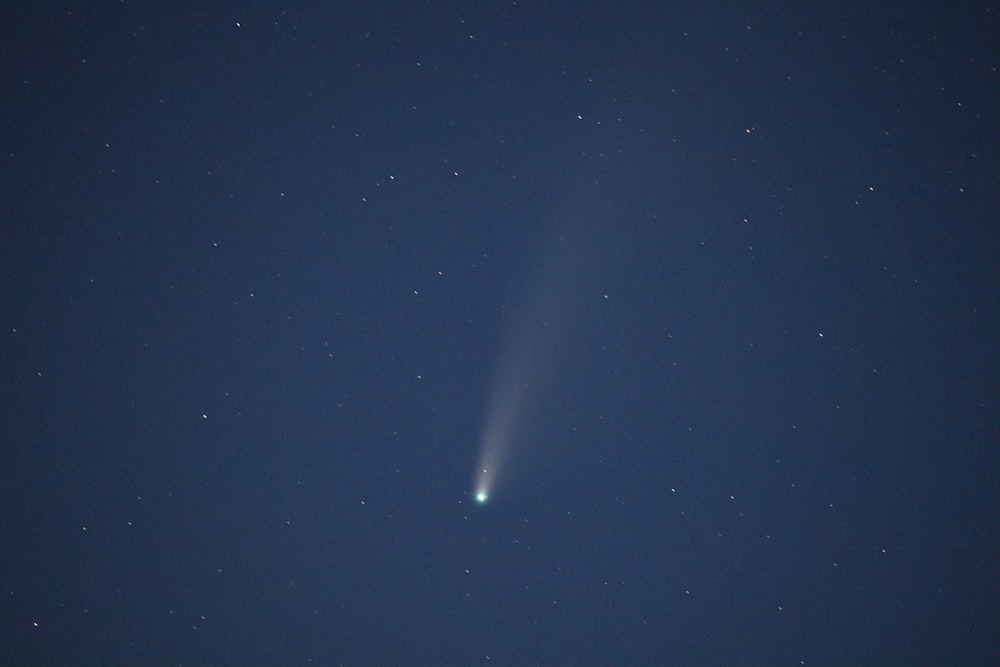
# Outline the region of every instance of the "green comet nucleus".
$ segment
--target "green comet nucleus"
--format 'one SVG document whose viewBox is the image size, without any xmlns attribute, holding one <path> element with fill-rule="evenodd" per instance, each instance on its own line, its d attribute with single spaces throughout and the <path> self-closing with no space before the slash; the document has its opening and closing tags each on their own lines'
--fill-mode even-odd
<svg viewBox="0 0 1000 667">
<path fill-rule="evenodd" d="M 484 504 L 488 500 L 488 496 L 484 491 L 480 491 L 475 494 L 475 499 L 478 504 Z"/>
</svg>

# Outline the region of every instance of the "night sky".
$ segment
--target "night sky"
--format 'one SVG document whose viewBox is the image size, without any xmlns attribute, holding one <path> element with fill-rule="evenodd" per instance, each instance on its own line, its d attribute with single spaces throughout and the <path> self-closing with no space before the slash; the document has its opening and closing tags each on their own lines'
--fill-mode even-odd
<svg viewBox="0 0 1000 667">
<path fill-rule="evenodd" d="M 539 2 L 170 2 L 5 2 L 0 19 L 0 665 L 361 665 L 923 665 L 1000 663 L 1000 280 L 1000 7 L 994 2 Z"/>
</svg>

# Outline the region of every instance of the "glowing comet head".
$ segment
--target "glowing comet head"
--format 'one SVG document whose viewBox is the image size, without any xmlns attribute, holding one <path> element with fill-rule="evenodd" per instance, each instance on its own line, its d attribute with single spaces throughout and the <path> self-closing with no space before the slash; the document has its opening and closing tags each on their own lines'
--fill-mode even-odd
<svg viewBox="0 0 1000 667">
<path fill-rule="evenodd" d="M 475 483 L 475 491 L 473 496 L 476 503 L 480 505 L 484 504 L 488 501 L 490 492 L 490 484 L 491 480 L 489 472 L 486 468 L 481 468 L 480 473 Z"/>
</svg>

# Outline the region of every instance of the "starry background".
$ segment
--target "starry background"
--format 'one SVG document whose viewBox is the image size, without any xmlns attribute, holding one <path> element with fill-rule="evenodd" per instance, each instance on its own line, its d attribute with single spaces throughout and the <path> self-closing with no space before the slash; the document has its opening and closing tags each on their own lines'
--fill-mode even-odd
<svg viewBox="0 0 1000 667">
<path fill-rule="evenodd" d="M 0 32 L 0 661 L 4 664 L 980 664 L 1000 661 L 1000 550 L 998 546 L 998 267 L 1000 191 L 1000 20 L 997 3 L 610 3 L 492 2 L 10 3 L 4 3 Z M 474 476 L 489 410 L 517 425 L 489 503 L 474 503 Z M 505 369 L 515 376 L 507 404 L 492 389 Z M 518 347 L 531 350 L 523 365 L 506 365 Z"/>
</svg>

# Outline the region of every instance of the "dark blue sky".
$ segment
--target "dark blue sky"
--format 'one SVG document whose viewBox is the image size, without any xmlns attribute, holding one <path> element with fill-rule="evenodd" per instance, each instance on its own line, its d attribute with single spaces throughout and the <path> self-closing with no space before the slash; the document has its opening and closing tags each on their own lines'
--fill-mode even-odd
<svg viewBox="0 0 1000 667">
<path fill-rule="evenodd" d="M 360 3 L 13 3 L 0 9 L 0 662 L 7 664 L 687 664 L 985 664 L 1000 661 L 995 631 L 1000 625 L 998 275 L 1000 188 L 1000 7 L 995 3 L 719 3 Z M 482 447 L 502 453 L 486 505 L 473 502 Z M 492 422 L 505 436 L 482 444 Z"/>
</svg>

